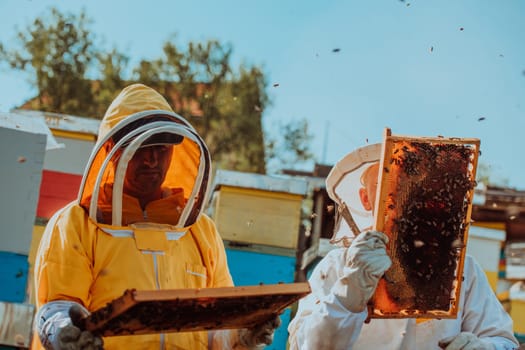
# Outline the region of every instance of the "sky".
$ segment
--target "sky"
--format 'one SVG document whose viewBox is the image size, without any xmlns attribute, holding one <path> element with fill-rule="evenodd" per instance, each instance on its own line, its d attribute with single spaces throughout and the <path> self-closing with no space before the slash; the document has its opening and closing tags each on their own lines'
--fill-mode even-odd
<svg viewBox="0 0 525 350">
<path fill-rule="evenodd" d="M 522 154 L 525 142 L 525 0 L 488 1 L 484 0 L 360 0 L 194 0 L 190 1 L 68 0 L 0 0 L 0 40 L 8 49 L 13 45 L 16 32 L 25 28 L 38 16 L 47 15 L 52 6 L 64 12 L 79 13 L 83 8 L 93 23 L 89 26 L 108 48 L 115 46 L 131 57 L 130 66 L 142 59 L 153 59 L 161 56 L 161 45 L 177 33 L 177 43 L 215 39 L 233 46 L 233 65 L 245 64 L 260 66 L 268 79 L 268 92 L 273 104 L 264 111 L 263 122 L 267 133 L 277 133 L 280 123 L 307 119 L 312 138 L 311 148 L 317 162 L 332 165 L 356 147 L 382 141 L 385 128 L 390 128 L 393 135 L 479 138 L 482 144 L 479 162 L 487 167 L 492 182 L 525 191 L 525 158 Z M 24 73 L 10 71 L 4 65 L 0 70 L 0 111 L 8 111 L 35 95 Z"/>
</svg>

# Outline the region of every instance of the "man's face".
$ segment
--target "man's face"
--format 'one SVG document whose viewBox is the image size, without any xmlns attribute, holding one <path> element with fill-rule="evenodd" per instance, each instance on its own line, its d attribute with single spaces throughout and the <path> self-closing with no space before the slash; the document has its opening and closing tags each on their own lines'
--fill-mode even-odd
<svg viewBox="0 0 525 350">
<path fill-rule="evenodd" d="M 152 146 L 139 148 L 131 160 L 129 161 L 124 182 L 124 193 L 125 193 L 140 199 L 146 196 L 150 196 L 159 191 L 164 179 L 169 166 L 173 150 L 172 146 L 163 146 Z"/>
<path fill-rule="evenodd" d="M 372 211 L 374 208 L 376 197 L 377 185 L 378 179 L 379 163 L 375 163 L 368 168 L 365 172 L 363 178 L 363 188 L 360 189 L 359 193 L 361 201 L 365 210 Z"/>
</svg>

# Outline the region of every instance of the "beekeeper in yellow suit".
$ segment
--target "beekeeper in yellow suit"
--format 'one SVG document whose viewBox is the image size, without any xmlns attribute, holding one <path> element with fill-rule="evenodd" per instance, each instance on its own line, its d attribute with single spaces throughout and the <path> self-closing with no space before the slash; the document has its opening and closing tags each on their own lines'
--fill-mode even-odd
<svg viewBox="0 0 525 350">
<path fill-rule="evenodd" d="M 49 221 L 38 250 L 35 269 L 36 299 L 37 303 L 36 334 L 33 348 L 60 349 L 248 349 L 271 343 L 274 329 L 279 325 L 279 317 L 252 329 L 122 336 L 101 338 L 78 328 L 75 321 L 106 305 L 129 289 L 146 290 L 222 287 L 233 286 L 223 243 L 211 219 L 202 213 L 207 198 L 211 169 L 210 155 L 203 140 L 186 120 L 174 113 L 165 99 L 154 90 L 141 84 L 134 84 L 124 89 L 110 105 L 101 123 L 98 138 L 85 171 L 77 199 L 56 213 Z"/>
</svg>

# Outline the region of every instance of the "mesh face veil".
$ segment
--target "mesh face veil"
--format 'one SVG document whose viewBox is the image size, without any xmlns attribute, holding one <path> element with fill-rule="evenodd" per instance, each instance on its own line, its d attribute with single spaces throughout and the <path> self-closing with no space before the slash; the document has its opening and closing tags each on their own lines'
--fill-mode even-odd
<svg viewBox="0 0 525 350">
<path fill-rule="evenodd" d="M 331 243 L 339 245 L 346 245 L 357 233 L 362 231 L 373 225 L 373 216 L 372 211 L 366 211 L 361 202 L 359 194 L 359 189 L 363 187 L 362 181 L 363 175 L 370 167 L 370 166 L 379 162 L 381 150 L 381 144 L 378 143 L 362 147 L 350 153 L 337 162 L 327 177 L 326 182 L 326 188 L 329 196 L 337 205 L 336 223 Z M 348 210 L 349 216 L 343 220 L 344 215 L 343 210 Z"/>
<path fill-rule="evenodd" d="M 205 202 L 211 168 L 211 162 L 208 150 L 204 142 L 189 123 L 175 113 L 167 111 L 144 111 L 129 116 L 118 123 L 107 135 L 97 142 L 82 182 L 79 201 L 88 212 L 91 219 L 99 223 L 117 226 L 127 226 L 138 222 L 145 221 L 171 225 L 179 228 L 191 225 L 197 218 Z M 130 197 L 130 183 L 134 185 L 137 193 L 156 190 L 161 196 L 160 200 L 149 206 L 141 206 L 140 199 Z M 148 190 L 147 186 L 156 187 Z"/>
</svg>

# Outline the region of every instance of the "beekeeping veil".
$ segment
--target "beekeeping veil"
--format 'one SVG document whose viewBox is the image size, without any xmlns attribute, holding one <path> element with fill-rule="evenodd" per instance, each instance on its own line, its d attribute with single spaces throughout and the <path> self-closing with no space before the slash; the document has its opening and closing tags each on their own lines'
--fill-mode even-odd
<svg viewBox="0 0 525 350">
<path fill-rule="evenodd" d="M 94 222 L 116 226 L 128 226 L 122 218 L 138 215 L 129 208 L 137 208 L 128 204 L 134 199 L 127 198 L 123 192 L 123 188 L 128 164 L 138 150 L 145 147 L 164 145 L 172 148 L 172 153 L 161 188 L 170 194 L 151 211 L 163 214 L 160 216 L 149 218 L 145 221 L 171 225 L 177 228 L 187 227 L 195 222 L 204 206 L 208 190 L 211 165 L 209 152 L 204 142 L 191 125 L 182 117 L 174 113 L 164 97 L 154 90 L 142 84 L 133 84 L 122 91 L 109 107 L 100 125 L 99 137 L 86 167 L 79 194 L 79 202 Z"/>
<path fill-rule="evenodd" d="M 329 196 L 337 205 L 336 216 L 336 221 L 333 235 L 331 241 L 332 244 L 347 246 L 351 238 L 373 225 L 373 215 L 371 211 L 366 211 L 361 202 L 359 194 L 359 190 L 362 186 L 361 179 L 365 171 L 372 165 L 379 162 L 381 153 L 381 144 L 377 143 L 359 148 L 348 154 L 336 163 L 330 172 L 326 179 L 326 189 Z"/>
</svg>

